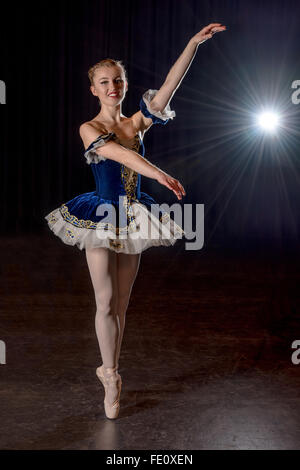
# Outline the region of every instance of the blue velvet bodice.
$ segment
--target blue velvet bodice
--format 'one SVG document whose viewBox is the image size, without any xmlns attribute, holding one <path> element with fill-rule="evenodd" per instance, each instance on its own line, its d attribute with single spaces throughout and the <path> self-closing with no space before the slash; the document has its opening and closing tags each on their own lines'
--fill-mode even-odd
<svg viewBox="0 0 300 470">
<path fill-rule="evenodd" d="M 111 201 L 118 202 L 119 195 L 127 196 L 133 199 L 141 199 L 141 175 L 137 173 L 116 161 L 109 159 L 96 163 L 91 163 L 91 166 L 96 185 L 96 193 L 100 198 Z M 144 144 L 137 134 L 135 138 L 134 150 L 144 157 L 145 151 Z M 117 141 L 119 139 L 113 139 Z"/>
</svg>

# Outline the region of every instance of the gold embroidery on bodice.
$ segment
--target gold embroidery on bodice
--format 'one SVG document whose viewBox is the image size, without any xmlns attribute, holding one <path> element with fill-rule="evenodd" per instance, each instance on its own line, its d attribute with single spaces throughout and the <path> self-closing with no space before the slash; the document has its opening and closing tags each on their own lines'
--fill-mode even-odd
<svg viewBox="0 0 300 470">
<path fill-rule="evenodd" d="M 127 197 L 129 200 L 136 199 L 136 190 L 138 179 L 138 173 L 133 170 L 122 164 L 121 165 L 121 180 L 123 185 L 126 192 Z M 121 145 L 125 147 L 138 153 L 140 146 L 140 142 L 138 134 L 136 134 L 131 145 L 126 144 L 126 145 L 122 144 L 122 140 L 120 140 L 115 134 L 115 141 Z"/>
</svg>

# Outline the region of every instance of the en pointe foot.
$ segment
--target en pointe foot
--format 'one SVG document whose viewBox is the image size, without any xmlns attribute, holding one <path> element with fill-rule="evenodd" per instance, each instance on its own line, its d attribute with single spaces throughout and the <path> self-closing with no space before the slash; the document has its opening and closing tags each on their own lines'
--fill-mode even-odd
<svg viewBox="0 0 300 470">
<path fill-rule="evenodd" d="M 103 385 L 105 390 L 104 406 L 105 410 L 106 417 L 110 419 L 114 419 L 118 417 L 119 412 L 120 408 L 120 398 L 122 383 L 121 375 L 117 372 L 118 370 L 117 366 L 113 368 L 107 368 L 102 365 L 96 369 L 96 374 L 99 379 Z"/>
</svg>

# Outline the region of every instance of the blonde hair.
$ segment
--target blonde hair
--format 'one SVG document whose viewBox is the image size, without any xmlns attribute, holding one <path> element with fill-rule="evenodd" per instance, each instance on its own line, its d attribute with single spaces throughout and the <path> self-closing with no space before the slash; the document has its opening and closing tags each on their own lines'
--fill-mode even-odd
<svg viewBox="0 0 300 470">
<path fill-rule="evenodd" d="M 94 85 L 93 78 L 94 80 L 94 75 L 97 69 L 104 66 L 110 67 L 115 66 L 119 66 L 122 70 L 124 73 L 126 81 L 128 81 L 127 76 L 126 70 L 121 60 L 116 60 L 108 58 L 106 58 L 97 63 L 88 70 L 88 75 L 91 85 Z"/>
</svg>

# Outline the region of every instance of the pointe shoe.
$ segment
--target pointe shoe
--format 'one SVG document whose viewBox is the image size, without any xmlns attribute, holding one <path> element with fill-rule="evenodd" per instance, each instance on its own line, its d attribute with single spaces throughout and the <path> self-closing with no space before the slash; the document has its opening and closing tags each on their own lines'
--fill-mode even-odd
<svg viewBox="0 0 300 470">
<path fill-rule="evenodd" d="M 114 419 L 118 416 L 120 408 L 120 397 L 122 384 L 122 380 L 120 375 L 117 371 L 117 367 L 111 368 L 106 368 L 102 365 L 96 369 L 96 374 L 99 379 L 103 385 L 105 390 L 105 394 L 104 405 L 106 417 L 110 419 Z"/>
</svg>

